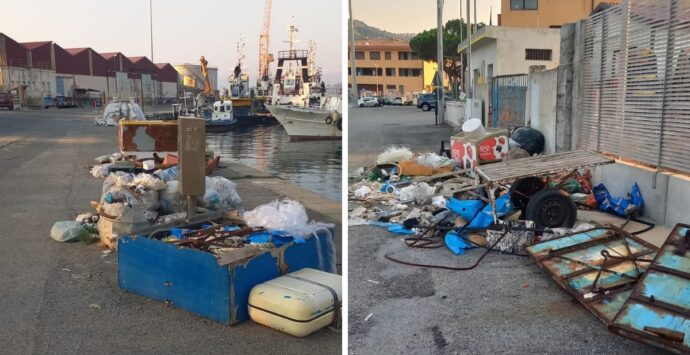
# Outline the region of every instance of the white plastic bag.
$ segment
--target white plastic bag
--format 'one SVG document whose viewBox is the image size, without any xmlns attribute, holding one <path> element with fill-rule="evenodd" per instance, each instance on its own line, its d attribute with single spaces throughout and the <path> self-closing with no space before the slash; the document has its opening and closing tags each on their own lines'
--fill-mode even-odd
<svg viewBox="0 0 690 355">
<path fill-rule="evenodd" d="M 242 201 L 236 190 L 236 184 L 233 182 L 223 177 L 217 176 L 212 177 L 206 177 L 206 192 L 201 198 L 199 202 L 202 206 L 210 209 L 231 208 L 243 212 L 243 206 Z"/>
<path fill-rule="evenodd" d="M 109 174 L 109 170 L 110 164 L 99 164 L 101 165 L 96 165 L 90 170 L 91 175 L 97 178 L 104 178 L 108 176 Z"/>
<path fill-rule="evenodd" d="M 74 221 L 63 221 L 59 222 L 55 222 L 51 229 L 50 234 L 51 238 L 59 242 L 66 242 L 75 241 L 82 237 L 88 237 L 90 233 L 84 226 L 82 223 Z"/>
<path fill-rule="evenodd" d="M 412 201 L 412 200 L 420 202 L 424 201 L 432 197 L 435 193 L 436 188 L 431 186 L 423 182 L 418 184 L 405 187 L 400 189 L 399 198 L 400 201 Z"/>
<path fill-rule="evenodd" d="M 151 174 L 144 173 L 140 173 L 133 178 L 131 185 L 135 186 L 141 189 L 142 187 L 146 189 L 161 190 L 165 189 L 166 186 L 164 181 L 155 176 Z"/>
<path fill-rule="evenodd" d="M 166 188 L 160 191 L 160 202 L 161 212 L 165 215 L 175 213 L 182 212 L 186 210 L 186 203 L 183 199 L 179 191 L 179 182 L 176 180 L 171 180 L 166 183 Z"/>
<path fill-rule="evenodd" d="M 377 164 L 385 164 L 394 163 L 411 160 L 413 158 L 413 154 L 408 148 L 402 147 L 397 147 L 391 146 L 377 157 Z"/>
<path fill-rule="evenodd" d="M 367 186 L 362 186 L 356 190 L 355 191 L 355 196 L 358 198 L 363 198 L 373 190 Z"/>
<path fill-rule="evenodd" d="M 261 205 L 250 211 L 246 212 L 243 216 L 248 226 L 253 227 L 262 227 L 269 230 L 279 230 L 284 231 L 294 236 L 306 236 L 323 229 L 333 228 L 334 224 L 310 221 L 303 206 L 298 202 L 293 200 L 285 199 L 281 201 L 276 200 L 267 204 Z"/>
</svg>

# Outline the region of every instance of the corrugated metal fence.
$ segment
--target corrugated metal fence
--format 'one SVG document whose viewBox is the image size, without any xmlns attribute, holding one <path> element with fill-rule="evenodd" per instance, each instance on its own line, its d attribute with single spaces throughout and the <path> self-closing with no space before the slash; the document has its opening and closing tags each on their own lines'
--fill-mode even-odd
<svg viewBox="0 0 690 355">
<path fill-rule="evenodd" d="M 582 113 L 578 147 L 606 152 L 660 167 L 690 172 L 690 0 L 627 0 L 619 5 L 592 16 L 586 21 L 582 66 L 583 70 Z"/>
<path fill-rule="evenodd" d="M 528 81 L 528 74 L 519 74 L 517 75 L 507 75 L 494 77 L 492 80 L 491 94 L 492 104 L 491 112 L 492 116 L 492 127 L 499 127 L 511 129 L 515 127 L 525 125 L 525 119 L 526 97 Z"/>
</svg>

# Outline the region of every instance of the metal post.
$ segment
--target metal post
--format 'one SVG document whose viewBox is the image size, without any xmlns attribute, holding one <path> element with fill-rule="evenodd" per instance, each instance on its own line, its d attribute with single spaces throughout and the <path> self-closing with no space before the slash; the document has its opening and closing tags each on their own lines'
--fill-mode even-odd
<svg viewBox="0 0 690 355">
<path fill-rule="evenodd" d="M 443 71 L 444 67 L 443 46 L 443 4 L 444 0 L 437 0 L 437 62 L 438 66 L 437 71 L 439 78 L 437 89 L 438 100 L 436 105 L 438 114 L 437 125 L 444 122 L 444 111 L 445 101 L 443 89 Z"/>
<path fill-rule="evenodd" d="M 353 1 L 349 0 L 350 24 L 350 31 L 351 51 L 350 49 L 351 57 L 351 70 L 353 99 L 353 103 L 357 105 L 358 95 L 358 91 L 356 77 L 355 46 L 354 32 L 354 28 L 352 10 L 352 2 Z"/>
<path fill-rule="evenodd" d="M 151 62 L 155 64 L 154 58 L 153 43 L 153 35 L 152 12 L 152 0 L 149 0 L 150 10 L 150 42 L 151 58 Z M 152 79 L 153 99 L 153 106 L 152 110 L 154 119 L 155 119 L 156 111 L 155 107 L 156 101 L 156 86 L 153 82 L 153 80 Z M 142 102 L 143 100 L 143 92 L 142 94 Z M 157 79 L 160 80 L 159 76 Z"/>
<path fill-rule="evenodd" d="M 467 10 L 467 16 L 468 20 L 466 26 L 467 24 L 467 39 L 468 43 L 467 50 L 467 71 L 468 69 L 466 84 L 466 91 L 468 94 L 467 98 L 474 98 L 474 94 L 472 82 L 473 80 L 473 76 L 471 64 L 471 57 L 472 35 L 471 27 L 470 8 L 470 0 L 466 0 Z"/>
</svg>

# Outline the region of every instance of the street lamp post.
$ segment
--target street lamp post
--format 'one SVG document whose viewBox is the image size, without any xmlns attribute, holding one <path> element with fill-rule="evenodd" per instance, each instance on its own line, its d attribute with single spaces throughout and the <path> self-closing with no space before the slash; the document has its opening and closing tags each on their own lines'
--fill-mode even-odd
<svg viewBox="0 0 690 355">
<path fill-rule="evenodd" d="M 375 64 L 376 76 L 376 96 L 380 96 L 379 93 L 379 77 L 378 73 L 379 65 L 377 64 Z"/>
<path fill-rule="evenodd" d="M 443 51 L 443 29 L 442 25 L 443 7 L 444 0 L 437 0 L 437 73 L 439 81 L 437 87 L 437 93 L 438 97 L 436 106 L 438 114 L 436 125 L 444 122 L 444 111 L 445 101 L 443 89 L 443 70 L 444 66 Z"/>
</svg>

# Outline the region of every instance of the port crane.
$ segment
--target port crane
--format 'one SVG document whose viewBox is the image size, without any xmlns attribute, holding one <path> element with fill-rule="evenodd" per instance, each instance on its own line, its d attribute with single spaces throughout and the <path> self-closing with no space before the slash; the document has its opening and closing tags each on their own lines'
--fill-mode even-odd
<svg viewBox="0 0 690 355">
<path fill-rule="evenodd" d="M 269 69 L 269 65 L 273 60 L 273 56 L 269 53 L 271 12 L 272 0 L 265 0 L 263 23 L 263 27 L 259 37 L 259 59 L 257 85 L 257 92 L 258 96 L 268 96 L 270 87 Z"/>
</svg>

